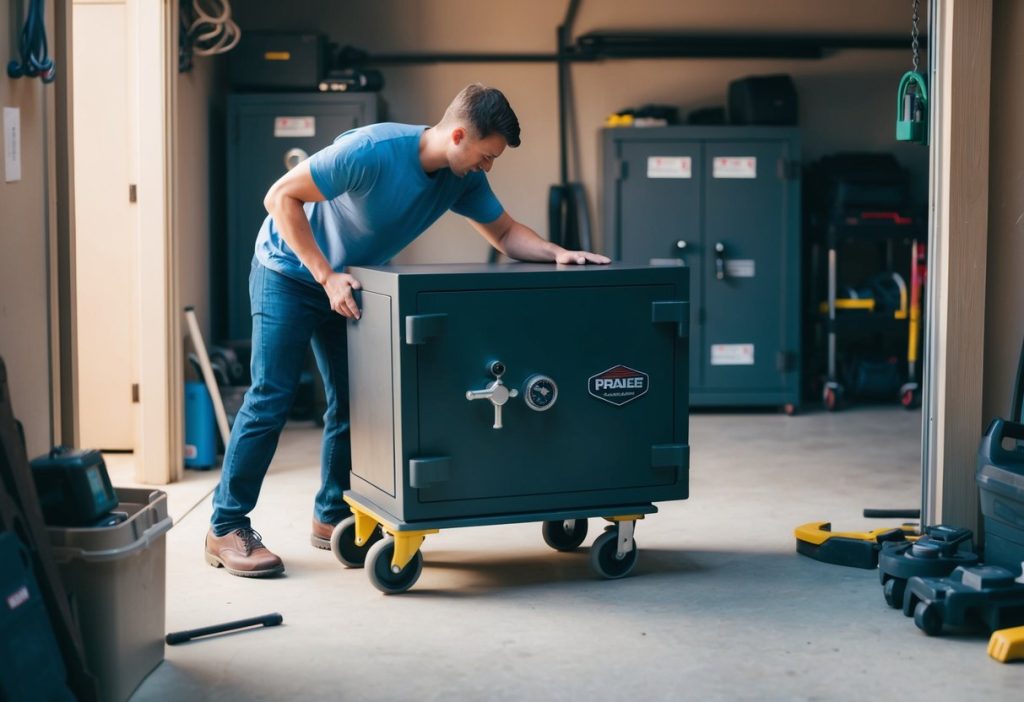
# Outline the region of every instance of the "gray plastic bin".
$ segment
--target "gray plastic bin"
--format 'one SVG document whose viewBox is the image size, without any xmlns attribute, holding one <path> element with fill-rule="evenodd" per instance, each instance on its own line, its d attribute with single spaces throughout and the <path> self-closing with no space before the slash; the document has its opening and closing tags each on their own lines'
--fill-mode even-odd
<svg viewBox="0 0 1024 702">
<path fill-rule="evenodd" d="M 142 681 L 164 658 L 166 571 L 166 534 L 173 522 L 168 515 L 166 493 L 158 490 L 114 488 L 120 502 L 116 510 L 128 513 L 128 519 L 114 526 L 94 528 L 48 528 L 48 534 L 62 579 L 81 630 L 88 668 L 97 678 L 101 700 L 115 702 L 126 701 Z"/>
</svg>

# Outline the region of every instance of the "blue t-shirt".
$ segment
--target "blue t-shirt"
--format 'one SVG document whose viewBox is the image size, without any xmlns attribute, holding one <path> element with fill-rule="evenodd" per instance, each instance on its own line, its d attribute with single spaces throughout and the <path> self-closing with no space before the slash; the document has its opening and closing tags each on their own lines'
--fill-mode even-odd
<svg viewBox="0 0 1024 702">
<path fill-rule="evenodd" d="M 380 265 L 388 261 L 423 232 L 448 209 L 481 223 L 495 221 L 504 210 L 491 190 L 483 172 L 472 172 L 460 178 L 446 167 L 428 175 L 419 161 L 419 141 L 426 127 L 391 123 L 380 123 L 347 131 L 336 138 L 333 144 L 312 155 L 309 160 L 312 178 L 326 200 L 303 205 L 316 242 L 332 268 L 339 272 L 350 265 Z M 300 280 L 312 281 L 313 277 L 282 237 L 272 218 L 267 216 L 256 240 L 256 257 L 267 268 Z"/>
</svg>

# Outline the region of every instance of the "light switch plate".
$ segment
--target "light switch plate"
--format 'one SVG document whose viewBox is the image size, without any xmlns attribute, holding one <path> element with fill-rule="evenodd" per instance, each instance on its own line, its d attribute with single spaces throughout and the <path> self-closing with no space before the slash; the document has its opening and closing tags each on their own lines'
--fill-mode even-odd
<svg viewBox="0 0 1024 702">
<path fill-rule="evenodd" d="M 21 145 L 20 108 L 4 107 L 3 113 L 5 175 L 5 182 L 12 182 L 21 180 Z"/>
</svg>

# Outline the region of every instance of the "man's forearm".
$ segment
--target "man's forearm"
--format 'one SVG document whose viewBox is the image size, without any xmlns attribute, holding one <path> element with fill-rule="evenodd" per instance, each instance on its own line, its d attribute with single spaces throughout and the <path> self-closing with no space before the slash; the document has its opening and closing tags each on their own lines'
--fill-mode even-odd
<svg viewBox="0 0 1024 702">
<path fill-rule="evenodd" d="M 270 213 L 284 240 L 310 272 L 315 280 L 322 285 L 333 271 L 330 265 L 317 245 L 301 202 L 293 198 L 281 197 L 275 203 Z"/>
<path fill-rule="evenodd" d="M 541 238 L 538 234 L 528 227 L 515 221 L 505 233 L 500 242 L 504 254 L 509 257 L 521 261 L 544 262 L 554 261 L 557 255 L 563 251 L 562 247 L 556 245 Z"/>
</svg>

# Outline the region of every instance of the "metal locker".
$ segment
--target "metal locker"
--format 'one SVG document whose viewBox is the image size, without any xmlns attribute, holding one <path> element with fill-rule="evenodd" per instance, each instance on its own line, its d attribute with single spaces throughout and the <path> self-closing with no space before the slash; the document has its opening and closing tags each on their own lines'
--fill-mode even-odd
<svg viewBox="0 0 1024 702">
<path fill-rule="evenodd" d="M 791 411 L 799 404 L 800 279 L 799 140 L 796 129 L 748 127 L 668 127 L 639 129 L 616 128 L 604 130 L 605 186 L 605 232 L 614 258 L 632 263 L 687 266 L 691 272 L 692 329 L 691 406 L 780 405 Z"/>
<path fill-rule="evenodd" d="M 377 95 L 373 93 L 354 94 L 279 93 L 275 94 L 234 94 L 229 96 L 227 125 L 228 139 L 227 239 L 225 256 L 226 272 L 224 335 L 231 339 L 248 339 L 251 335 L 251 326 L 248 278 L 257 235 L 266 216 L 263 200 L 269 188 L 281 175 L 300 161 L 329 144 L 342 132 L 377 121 Z"/>
</svg>

